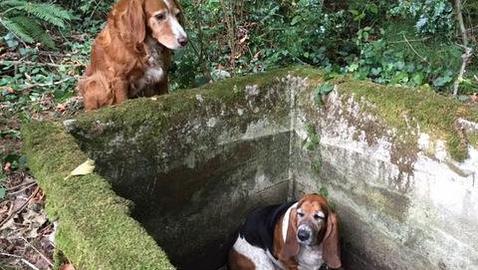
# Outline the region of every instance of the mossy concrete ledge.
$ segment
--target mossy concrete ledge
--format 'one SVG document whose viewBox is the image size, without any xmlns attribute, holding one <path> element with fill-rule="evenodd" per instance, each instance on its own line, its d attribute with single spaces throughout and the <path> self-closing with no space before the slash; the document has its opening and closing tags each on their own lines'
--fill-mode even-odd
<svg viewBox="0 0 478 270">
<path fill-rule="evenodd" d="M 34 122 L 26 125 L 23 129 L 28 165 L 38 180 L 47 197 L 47 213 L 52 221 L 58 221 L 59 225 L 56 236 L 56 247 L 63 252 L 75 265 L 79 269 L 174 269 L 166 255 L 140 225 L 139 223 L 129 216 L 129 210 L 127 201 L 117 196 L 111 189 L 111 185 L 100 176 L 95 174 L 72 178 L 65 180 L 66 176 L 80 164 L 87 160 L 87 155 L 81 151 L 71 135 L 65 133 L 64 128 L 59 123 Z"/>
<path fill-rule="evenodd" d="M 477 133 L 478 111 L 428 90 L 388 87 L 342 78 L 328 80 L 335 88 L 327 97 L 316 96 L 325 77 L 320 71 L 304 67 L 295 67 L 257 75 L 232 79 L 160 97 L 130 100 L 121 105 L 83 114 L 61 123 L 35 122 L 24 126 L 25 147 L 30 167 L 47 195 L 47 209 L 51 218 L 58 221 L 57 245 L 79 269 L 171 269 L 217 269 L 224 264 L 234 232 L 248 211 L 256 207 L 295 198 L 306 192 L 327 192 L 342 220 L 343 258 L 347 269 L 475 269 L 478 264 L 478 190 L 474 182 L 478 169 Z M 67 174 L 88 158 L 96 160 L 95 174 L 63 180 Z"/>
</svg>

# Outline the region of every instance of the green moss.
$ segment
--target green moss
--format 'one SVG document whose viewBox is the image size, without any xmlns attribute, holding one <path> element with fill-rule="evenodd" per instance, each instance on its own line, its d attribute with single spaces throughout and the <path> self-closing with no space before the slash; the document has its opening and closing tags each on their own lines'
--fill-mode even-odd
<svg viewBox="0 0 478 270">
<path fill-rule="evenodd" d="M 371 107 L 365 104 L 364 108 L 378 115 L 391 127 L 397 128 L 398 134 L 406 139 L 412 139 L 415 145 L 418 134 L 416 133 L 418 125 L 420 132 L 425 132 L 438 139 L 443 139 L 447 141 L 448 145 L 448 150 L 453 159 L 461 161 L 467 158 L 467 141 L 456 127 L 456 121 L 460 116 L 471 121 L 478 121 L 478 112 L 474 109 L 470 108 L 455 100 L 441 96 L 425 88 L 412 89 L 399 87 L 387 86 L 381 86 L 370 82 L 346 80 L 339 83 L 339 91 L 346 95 L 354 95 L 359 102 L 362 98 L 372 103 Z"/>
<path fill-rule="evenodd" d="M 24 150 L 28 158 L 28 165 L 48 197 L 46 208 L 50 219 L 60 221 L 56 238 L 56 245 L 74 264 L 79 269 L 174 269 L 164 252 L 158 247 L 156 243 L 144 230 L 137 221 L 128 216 L 129 211 L 126 201 L 116 196 L 107 182 L 95 174 L 63 180 L 72 170 L 87 159 L 86 155 L 79 149 L 72 137 L 64 133 L 62 129 L 58 124 L 33 122 L 24 126 L 22 130 L 25 143 Z"/>
<path fill-rule="evenodd" d="M 170 95 L 166 95 L 153 98 L 142 98 L 129 100 L 118 106 L 107 107 L 93 112 L 83 114 L 77 117 L 73 134 L 90 145 L 94 144 L 101 145 L 111 141 L 111 136 L 104 136 L 104 134 L 122 135 L 127 138 L 136 137 L 146 120 L 150 129 L 147 133 L 151 138 L 141 138 L 140 142 L 149 144 L 166 132 L 164 128 L 185 127 L 192 118 L 191 114 L 200 119 L 208 119 L 213 112 L 221 111 L 221 115 L 226 115 L 231 122 L 242 122 L 244 118 L 237 113 L 238 104 L 241 108 L 246 105 L 259 107 L 262 112 L 267 112 L 270 121 L 285 124 L 286 119 L 290 113 L 290 106 L 286 105 L 290 96 L 285 84 L 278 81 L 288 75 L 301 76 L 308 75 L 318 77 L 321 73 L 315 69 L 295 67 L 292 68 L 278 69 L 270 72 L 243 77 L 231 78 L 198 88 L 181 91 Z M 257 86 L 260 92 L 267 88 L 267 93 L 256 96 L 249 96 L 245 90 L 246 86 Z M 262 118 L 264 114 L 250 113 L 251 120 Z"/>
<path fill-rule="evenodd" d="M 475 134 L 468 135 L 468 139 L 470 144 L 473 145 L 478 145 L 478 134 L 475 133 Z"/>
<path fill-rule="evenodd" d="M 308 151 L 315 151 L 319 145 L 320 143 L 320 135 L 317 133 L 315 125 L 309 123 L 309 124 L 306 125 L 307 138 L 306 142 L 305 147 Z"/>
</svg>

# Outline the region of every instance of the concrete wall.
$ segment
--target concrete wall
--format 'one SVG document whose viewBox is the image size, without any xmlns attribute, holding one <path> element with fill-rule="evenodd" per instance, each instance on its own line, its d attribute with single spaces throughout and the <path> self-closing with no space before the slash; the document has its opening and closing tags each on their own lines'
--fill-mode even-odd
<svg viewBox="0 0 478 270">
<path fill-rule="evenodd" d="M 185 269 L 216 269 L 223 265 L 231 244 L 231 236 L 251 208 L 287 201 L 290 178 L 290 134 L 291 130 L 289 89 L 298 87 L 293 80 L 282 80 L 274 79 L 263 84 L 255 83 L 236 91 L 233 85 L 220 89 L 225 92 L 241 91 L 236 95 L 226 98 L 213 91 L 195 91 L 181 94 L 180 102 L 189 103 L 188 110 L 171 114 L 163 114 L 164 108 L 158 109 L 159 118 L 151 119 L 150 113 L 138 113 L 132 128 L 125 128 L 125 120 L 115 112 L 100 119 L 87 117 L 70 123 L 69 127 L 83 149 L 96 161 L 97 171 L 111 183 L 118 194 L 133 201 L 135 206 L 131 215 L 138 220 L 168 254 L 173 264 Z M 149 100 L 143 102 L 157 102 Z"/>
<path fill-rule="evenodd" d="M 432 140 L 433 134 L 421 133 L 417 127 L 410 127 L 407 132 L 416 132 L 417 152 L 410 151 L 410 141 L 402 142 L 398 140 L 394 128 L 361 107 L 364 103 L 349 96 L 343 96 L 339 85 L 333 93 L 329 95 L 324 105 L 318 110 L 311 91 L 298 93 L 301 101 L 296 110 L 296 169 L 294 175 L 298 194 L 325 188 L 335 204 L 343 225 L 343 242 L 344 258 L 350 269 L 478 269 L 478 187 L 475 181 L 478 171 L 478 151 L 469 145 L 469 158 L 462 162 L 453 161 L 447 152 L 444 140 Z M 320 147 L 315 151 L 308 151 L 300 143 L 308 140 L 307 125 L 315 126 L 320 140 Z M 314 162 L 321 165 L 312 168 Z"/>
<path fill-rule="evenodd" d="M 434 134 L 428 134 L 411 126 L 405 141 L 398 130 L 379 115 L 363 108 L 364 99 L 355 100 L 353 93 L 341 91 L 341 83 L 337 82 L 336 90 L 321 105 L 316 96 L 316 87 L 322 83 L 319 72 L 292 70 L 256 78 L 239 80 L 212 86 L 210 90 L 194 90 L 162 97 L 158 100 L 133 100 L 120 107 L 81 117 L 68 123 L 67 127 L 87 153 L 97 161 L 99 173 L 111 183 L 118 194 L 135 202 L 133 214 L 169 255 L 173 263 L 186 269 L 213 269 L 223 263 L 231 235 L 249 210 L 260 205 L 275 203 L 309 192 L 327 191 L 342 221 L 343 252 L 346 269 L 478 269 L 478 189 L 474 183 L 478 167 L 478 151 L 469 145 L 469 158 L 462 162 L 453 161 L 446 149 L 446 143 Z"/>
</svg>

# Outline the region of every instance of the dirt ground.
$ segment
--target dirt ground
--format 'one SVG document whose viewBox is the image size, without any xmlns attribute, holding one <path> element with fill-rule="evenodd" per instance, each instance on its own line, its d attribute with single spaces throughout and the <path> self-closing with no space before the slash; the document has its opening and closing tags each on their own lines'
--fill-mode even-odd
<svg viewBox="0 0 478 270">
<path fill-rule="evenodd" d="M 17 116 L 0 118 L 0 154 L 4 155 L 2 159 L 0 188 L 0 270 L 7 269 L 52 269 L 54 265 L 53 258 L 55 252 L 54 239 L 56 224 L 55 220 L 49 220 L 45 212 L 44 207 L 48 200 L 46 196 L 38 185 L 35 178 L 29 173 L 26 161 L 21 152 L 22 142 L 20 133 L 21 121 Z M 38 120 L 62 119 L 73 115 L 82 109 L 81 99 L 74 97 L 64 103 L 56 104 L 51 96 L 46 95 L 39 101 L 43 109 L 40 113 L 32 113 L 32 118 Z M 74 269 L 65 257 L 60 269 Z"/>
</svg>

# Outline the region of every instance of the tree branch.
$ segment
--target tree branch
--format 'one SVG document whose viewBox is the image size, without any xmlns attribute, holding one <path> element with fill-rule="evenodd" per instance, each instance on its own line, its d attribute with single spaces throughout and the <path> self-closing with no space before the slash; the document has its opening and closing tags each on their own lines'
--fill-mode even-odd
<svg viewBox="0 0 478 270">
<path fill-rule="evenodd" d="M 462 64 L 459 71 L 457 78 L 454 83 L 453 88 L 453 94 L 455 97 L 458 93 L 460 83 L 463 81 L 463 78 L 466 71 L 466 66 L 469 59 L 472 55 L 472 48 L 468 47 L 468 39 L 466 27 L 465 28 L 462 12 L 462 5 L 461 0 L 455 0 L 455 6 L 457 15 L 457 19 L 461 33 L 464 52 L 462 56 Z"/>
<path fill-rule="evenodd" d="M 41 66 L 58 67 L 67 66 L 76 67 L 85 66 L 85 64 L 65 64 L 45 63 L 28 61 L 15 61 L 3 60 L 5 61 L 0 61 L 0 65 L 24 65 Z"/>
</svg>

